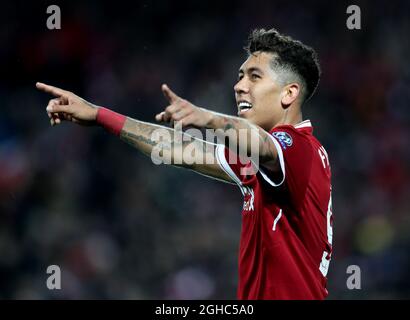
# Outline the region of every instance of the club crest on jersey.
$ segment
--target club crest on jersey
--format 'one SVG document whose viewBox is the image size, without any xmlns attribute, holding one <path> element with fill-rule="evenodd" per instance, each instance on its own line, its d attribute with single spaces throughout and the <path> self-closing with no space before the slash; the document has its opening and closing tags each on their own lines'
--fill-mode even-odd
<svg viewBox="0 0 410 320">
<path fill-rule="evenodd" d="M 293 142 L 292 138 L 287 132 L 279 131 L 277 132 L 273 132 L 272 135 L 278 140 L 284 150 L 285 149 L 291 146 Z"/>
</svg>

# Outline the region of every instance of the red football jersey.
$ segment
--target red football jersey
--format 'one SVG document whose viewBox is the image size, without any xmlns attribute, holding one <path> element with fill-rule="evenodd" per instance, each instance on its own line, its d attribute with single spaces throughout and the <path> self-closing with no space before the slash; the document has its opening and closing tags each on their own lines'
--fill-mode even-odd
<svg viewBox="0 0 410 320">
<path fill-rule="evenodd" d="M 238 185 L 244 196 L 239 258 L 239 281 L 237 293 L 238 299 L 324 299 L 328 293 L 326 288 L 328 271 L 332 250 L 332 228 L 331 173 L 327 151 L 313 135 L 313 129 L 310 121 L 306 120 L 295 126 L 289 125 L 280 125 L 270 131 L 271 137 L 277 149 L 281 170 L 280 174 L 274 174 L 261 167 L 256 174 L 242 175 L 244 167 L 249 167 L 251 163 L 244 164 L 223 145 L 217 147 L 216 156 L 221 167 Z"/>
</svg>

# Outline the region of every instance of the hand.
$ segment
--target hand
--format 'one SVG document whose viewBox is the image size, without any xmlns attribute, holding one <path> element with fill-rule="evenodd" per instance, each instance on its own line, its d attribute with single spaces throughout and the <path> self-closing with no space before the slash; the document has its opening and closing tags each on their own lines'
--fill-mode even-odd
<svg viewBox="0 0 410 320">
<path fill-rule="evenodd" d="M 55 98 L 50 100 L 46 109 L 48 115 L 52 126 L 59 124 L 64 120 L 69 121 L 83 125 L 91 125 L 95 124 L 97 115 L 98 107 L 90 103 L 70 92 L 56 87 L 37 82 L 36 85 L 37 89 L 38 89 L 51 94 L 57 98 Z"/>
<path fill-rule="evenodd" d="M 205 127 L 210 123 L 211 117 L 211 113 L 194 105 L 188 101 L 179 97 L 164 83 L 161 88 L 165 96 L 170 104 L 164 111 L 160 113 L 155 116 L 156 121 L 161 122 L 167 122 L 171 123 L 176 122 L 181 122 L 181 126 L 187 126 L 191 125 L 199 128 Z"/>
</svg>

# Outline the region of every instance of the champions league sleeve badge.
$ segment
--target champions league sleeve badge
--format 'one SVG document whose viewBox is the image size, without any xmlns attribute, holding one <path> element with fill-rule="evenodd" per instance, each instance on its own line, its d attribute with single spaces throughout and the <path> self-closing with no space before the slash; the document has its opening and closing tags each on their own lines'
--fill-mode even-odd
<svg viewBox="0 0 410 320">
<path fill-rule="evenodd" d="M 276 132 L 273 132 L 272 135 L 273 136 L 278 140 L 284 150 L 292 145 L 293 141 L 291 136 L 286 132 L 280 131 Z"/>
</svg>

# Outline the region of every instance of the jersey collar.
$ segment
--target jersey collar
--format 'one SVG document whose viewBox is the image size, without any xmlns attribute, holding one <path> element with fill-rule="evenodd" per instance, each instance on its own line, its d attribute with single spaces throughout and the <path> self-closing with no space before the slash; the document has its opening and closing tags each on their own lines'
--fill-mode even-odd
<svg viewBox="0 0 410 320">
<path fill-rule="evenodd" d="M 313 128 L 310 120 L 307 119 L 293 126 L 296 128 L 296 129 L 310 132 L 311 133 L 313 132 Z"/>
</svg>

